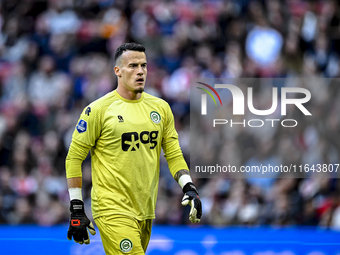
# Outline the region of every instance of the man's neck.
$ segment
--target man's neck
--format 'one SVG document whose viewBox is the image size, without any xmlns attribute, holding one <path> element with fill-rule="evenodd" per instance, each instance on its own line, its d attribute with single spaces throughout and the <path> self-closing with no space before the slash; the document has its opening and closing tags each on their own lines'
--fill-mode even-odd
<svg viewBox="0 0 340 255">
<path fill-rule="evenodd" d="M 127 89 L 120 87 L 122 86 L 118 86 L 117 89 L 116 88 L 118 94 L 122 97 L 129 100 L 137 100 L 141 98 L 142 92 L 137 92 L 137 93 L 132 91 L 126 90 Z"/>
</svg>

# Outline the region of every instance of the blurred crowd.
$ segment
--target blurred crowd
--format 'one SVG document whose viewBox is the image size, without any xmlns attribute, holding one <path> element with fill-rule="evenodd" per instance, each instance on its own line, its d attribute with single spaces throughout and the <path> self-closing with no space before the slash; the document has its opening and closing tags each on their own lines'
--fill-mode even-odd
<svg viewBox="0 0 340 255">
<path fill-rule="evenodd" d="M 340 26 L 339 1 L 331 0 L 310 1 L 294 0 L 281 1 L 277 0 L 175 0 L 1 0 L 0 8 L 0 223 L 17 224 L 37 224 L 46 226 L 69 222 L 69 200 L 65 176 L 65 160 L 73 131 L 81 111 L 86 105 L 115 88 L 117 82 L 113 72 L 113 57 L 115 50 L 121 43 L 134 41 L 143 44 L 147 48 L 148 70 L 146 92 L 163 98 L 169 102 L 174 113 L 181 146 L 188 163 L 190 154 L 190 113 L 189 94 L 190 80 L 197 78 L 281 78 L 305 76 L 312 77 L 339 78 Z M 216 225 L 308 225 L 330 227 L 340 227 L 340 183 L 337 179 L 327 178 L 286 179 L 275 178 L 263 183 L 246 179 L 194 179 L 203 201 L 203 214 L 202 223 Z M 264 141 L 258 134 L 242 130 L 228 137 L 228 146 L 224 148 L 225 158 L 238 165 L 250 165 L 265 161 L 286 163 L 315 161 L 325 163 L 339 163 L 339 127 L 340 93 L 338 87 L 327 83 L 322 89 L 311 93 L 319 95 L 314 106 L 318 113 L 313 122 L 304 124 L 298 134 L 292 135 L 288 132 L 281 132 L 279 137 Z M 166 161 L 162 158 L 158 201 L 155 224 L 188 224 L 188 209 L 181 206 L 182 191 L 168 171 Z M 83 193 L 87 214 L 90 214 L 91 168 L 89 157 L 83 162 Z"/>
</svg>

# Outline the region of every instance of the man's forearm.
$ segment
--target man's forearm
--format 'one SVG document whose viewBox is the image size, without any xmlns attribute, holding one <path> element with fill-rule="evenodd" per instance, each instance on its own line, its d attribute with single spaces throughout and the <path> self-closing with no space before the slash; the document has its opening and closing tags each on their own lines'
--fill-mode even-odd
<svg viewBox="0 0 340 255">
<path fill-rule="evenodd" d="M 76 143 L 77 142 L 72 142 L 69 149 L 65 164 L 66 164 L 66 174 L 69 194 L 70 196 L 70 200 L 79 199 L 77 200 L 82 200 L 82 173 L 81 166 L 83 161 L 86 157 L 88 153 L 89 148 Z"/>
<path fill-rule="evenodd" d="M 191 179 L 189 171 L 185 169 L 183 169 L 178 171 L 177 171 L 175 175 L 174 174 L 174 178 L 178 183 L 181 186 L 182 190 L 186 184 L 187 185 L 189 183 L 193 184 L 192 183 L 192 179 Z"/>
<path fill-rule="evenodd" d="M 178 182 L 181 176 L 186 175 L 190 175 L 188 170 L 186 170 L 182 169 L 182 170 L 177 171 L 175 175 L 174 174 L 174 179 Z"/>
<path fill-rule="evenodd" d="M 70 199 L 71 201 L 75 199 L 82 200 L 82 177 L 74 177 L 72 178 L 68 178 L 67 180 L 68 188 Z"/>
<path fill-rule="evenodd" d="M 82 177 L 76 177 L 72 178 L 68 178 L 67 180 L 68 188 L 82 188 Z"/>
</svg>

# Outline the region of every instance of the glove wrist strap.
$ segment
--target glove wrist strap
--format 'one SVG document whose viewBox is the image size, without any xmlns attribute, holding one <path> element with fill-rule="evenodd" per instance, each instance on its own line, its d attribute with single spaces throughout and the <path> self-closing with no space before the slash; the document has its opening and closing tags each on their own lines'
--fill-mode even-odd
<svg viewBox="0 0 340 255">
<path fill-rule="evenodd" d="M 183 189 L 183 193 L 187 193 L 189 191 L 194 191 L 197 195 L 198 193 L 198 192 L 195 186 L 192 182 L 188 182 L 183 188 L 182 191 Z"/>
<path fill-rule="evenodd" d="M 83 201 L 76 199 L 70 201 L 70 209 L 71 213 L 85 213 L 84 206 L 84 205 Z"/>
</svg>

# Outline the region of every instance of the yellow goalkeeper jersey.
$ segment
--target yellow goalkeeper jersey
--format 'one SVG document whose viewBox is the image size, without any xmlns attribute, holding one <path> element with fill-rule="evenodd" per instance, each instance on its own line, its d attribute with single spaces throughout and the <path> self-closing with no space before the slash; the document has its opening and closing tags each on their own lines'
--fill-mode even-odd
<svg viewBox="0 0 340 255">
<path fill-rule="evenodd" d="M 179 145 L 177 133 L 174 126 L 174 118 L 168 103 L 161 99 L 143 92 L 139 100 L 128 100 L 120 96 L 117 91 L 113 91 L 92 103 L 84 109 L 74 131 L 70 148 L 66 161 L 66 178 L 81 177 L 81 168 L 77 160 L 84 160 L 89 149 L 91 149 L 92 187 L 91 195 L 93 218 L 111 214 L 121 214 L 133 217 L 139 220 L 151 219 L 155 218 L 155 209 L 157 197 L 159 178 L 159 164 L 162 147 L 172 175 L 179 170 L 188 168 Z"/>
</svg>

